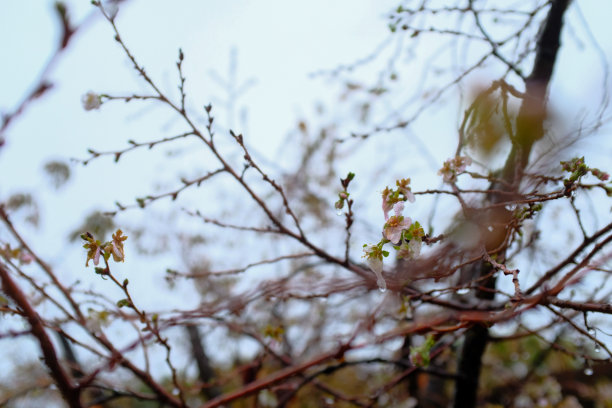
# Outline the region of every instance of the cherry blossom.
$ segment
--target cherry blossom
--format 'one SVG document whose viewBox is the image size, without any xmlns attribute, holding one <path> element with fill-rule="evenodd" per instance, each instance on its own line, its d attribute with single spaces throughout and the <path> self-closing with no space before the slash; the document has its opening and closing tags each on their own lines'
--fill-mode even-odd
<svg viewBox="0 0 612 408">
<path fill-rule="evenodd" d="M 404 217 L 402 214 L 404 207 L 403 202 L 397 202 L 393 207 L 395 215 L 390 217 L 385 224 L 383 233 L 386 239 L 395 244 L 399 243 L 402 233 L 402 231 L 410 227 L 412 220 L 408 217 Z"/>
<path fill-rule="evenodd" d="M 438 175 L 442 175 L 444 182 L 451 183 L 456 182 L 458 174 L 463 173 L 466 169 L 472 162 L 471 158 L 464 156 L 458 156 L 451 159 L 446 160 L 442 168 L 438 171 Z"/>
<path fill-rule="evenodd" d="M 97 94 L 91 91 L 90 91 L 83 95 L 82 100 L 83 108 L 87 111 L 89 111 L 99 109 L 102 103 L 100 95 Z"/>
<path fill-rule="evenodd" d="M 127 236 L 122 236 L 123 233 L 121 229 L 118 229 L 115 234 L 112 235 L 112 240 L 106 244 L 104 249 L 107 254 L 112 254 L 113 258 L 115 262 L 124 262 L 124 250 L 123 243 L 127 238 Z"/>
</svg>

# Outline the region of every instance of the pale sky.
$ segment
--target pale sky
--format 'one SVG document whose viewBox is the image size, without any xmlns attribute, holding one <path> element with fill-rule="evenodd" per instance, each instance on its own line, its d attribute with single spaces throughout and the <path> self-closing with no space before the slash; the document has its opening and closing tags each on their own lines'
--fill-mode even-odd
<svg viewBox="0 0 612 408">
<path fill-rule="evenodd" d="M 193 110 L 211 102 L 221 125 L 232 124 L 264 159 L 282 162 L 277 153 L 300 119 L 315 117 L 315 104 L 336 105 L 341 89 L 336 81 L 310 75 L 356 61 L 372 53 L 390 34 L 384 14 L 401 3 L 396 0 L 316 0 L 305 2 L 281 0 L 236 1 L 190 0 L 129 0 L 120 10 L 116 21 L 124 40 L 162 89 L 176 96 L 177 75 L 175 67 L 179 47 L 184 51 L 188 98 Z M 24 231 L 43 255 L 71 279 L 82 277 L 84 258 L 81 248 L 66 249 L 66 237 L 92 209 L 111 210 L 115 200 L 132 203 L 134 198 L 148 193 L 155 184 L 171 185 L 181 171 L 159 156 L 135 155 L 135 160 L 124 158 L 118 167 L 107 157 L 83 167 L 75 164 L 71 181 L 57 193 L 47 185 L 42 166 L 50 159 L 87 158 L 86 149 L 111 150 L 125 147 L 127 139 L 150 140 L 174 134 L 178 122 L 168 111 L 151 105 L 114 103 L 105 105 L 98 111 L 84 112 L 80 98 L 88 91 L 113 94 L 148 93 L 147 88 L 138 78 L 115 41 L 108 23 L 101 18 L 89 16 L 97 10 L 86 0 L 66 1 L 72 20 L 78 23 L 89 17 L 87 26 L 79 32 L 49 76 L 56 88 L 30 106 L 6 133 L 6 144 L 0 151 L 0 200 L 20 191 L 32 191 L 41 201 L 42 228 Z M 572 8 L 551 92 L 552 106 L 570 123 L 598 104 L 602 88 L 600 54 L 612 60 L 612 37 L 609 33 L 610 3 L 599 0 L 576 0 L 590 29 L 600 43 L 600 50 L 594 50 L 580 13 Z M 12 110 L 26 93 L 55 46 L 58 36 L 58 21 L 52 10 L 53 0 L 0 0 L 0 110 Z M 439 163 L 454 153 L 458 115 L 453 95 L 440 107 L 426 113 L 411 131 L 432 145 L 432 158 Z M 440 182 L 428 160 L 411 150 L 402 163 L 389 163 L 390 175 L 364 175 L 364 187 L 378 177 L 377 189 L 393 183 L 396 177 L 410 176 L 420 189 Z M 611 171 L 612 140 L 609 127 L 583 151 L 588 163 Z M 229 118 L 223 105 L 224 91 L 219 79 L 227 79 L 233 49 L 236 57 L 236 82 L 247 87 L 237 100 L 233 118 Z M 338 164 L 341 177 L 360 163 L 365 166 L 382 159 L 376 150 L 369 150 Z M 378 191 L 374 190 L 364 205 L 367 216 L 381 218 Z M 423 63 L 418 62 L 414 71 L 400 73 L 417 87 Z M 365 78 L 375 78 L 381 64 L 361 67 L 358 74 Z M 393 149 L 395 141 L 383 138 L 369 149 Z M 363 236 L 355 238 L 357 248 L 373 237 Z M 400 174 L 399 165 L 407 165 L 415 174 Z M 191 157 L 191 170 L 206 167 Z M 143 295 L 151 289 L 143 283 Z M 600 214 L 610 217 L 606 207 Z"/>
</svg>

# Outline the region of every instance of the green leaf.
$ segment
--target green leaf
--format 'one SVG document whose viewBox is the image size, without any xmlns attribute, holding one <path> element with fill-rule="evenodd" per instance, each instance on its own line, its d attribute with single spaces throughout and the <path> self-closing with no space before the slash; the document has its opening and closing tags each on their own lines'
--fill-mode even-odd
<svg viewBox="0 0 612 408">
<path fill-rule="evenodd" d="M 129 307 L 131 304 L 129 300 L 127 299 L 120 299 L 116 304 L 119 308 L 124 307 Z"/>
<path fill-rule="evenodd" d="M 431 350 L 435 344 L 434 336 L 430 334 L 427 337 L 425 342 L 419 346 L 410 348 L 410 359 L 411 363 L 418 367 L 428 367 L 430 363 L 430 356 Z"/>
</svg>

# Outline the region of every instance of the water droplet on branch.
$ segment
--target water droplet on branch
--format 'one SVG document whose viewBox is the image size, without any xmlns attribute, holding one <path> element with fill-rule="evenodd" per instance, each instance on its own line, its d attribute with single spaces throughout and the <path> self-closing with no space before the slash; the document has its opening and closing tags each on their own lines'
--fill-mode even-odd
<svg viewBox="0 0 612 408">
<path fill-rule="evenodd" d="M 377 284 L 380 292 L 384 294 L 387 290 L 387 285 L 385 280 L 383 279 L 385 278 L 378 278 L 377 280 Z"/>
</svg>

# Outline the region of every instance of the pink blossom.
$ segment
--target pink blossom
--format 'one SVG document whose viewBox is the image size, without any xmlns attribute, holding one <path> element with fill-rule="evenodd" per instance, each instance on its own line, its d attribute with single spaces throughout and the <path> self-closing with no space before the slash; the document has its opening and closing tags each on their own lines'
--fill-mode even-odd
<svg viewBox="0 0 612 408">
<path fill-rule="evenodd" d="M 35 260 L 34 256 L 31 253 L 23 251 L 19 253 L 19 261 L 23 264 L 28 264 Z"/>
<path fill-rule="evenodd" d="M 411 219 L 408 217 L 404 217 L 401 215 L 403 211 L 404 207 L 403 202 L 397 202 L 393 208 L 395 215 L 389 218 L 386 223 L 383 232 L 386 239 L 395 244 L 396 244 L 400 241 L 403 230 L 409 228 L 412 223 Z"/>
<path fill-rule="evenodd" d="M 421 251 L 422 241 L 421 239 L 412 239 L 408 242 L 402 242 L 397 253 L 397 258 L 409 259 L 413 259 L 419 256 Z"/>
<path fill-rule="evenodd" d="M 409 177 L 405 179 L 398 180 L 397 179 L 396 184 L 398 187 L 398 191 L 402 193 L 407 201 L 414 202 L 415 200 L 414 194 L 413 194 L 409 185 L 411 181 Z"/>
<path fill-rule="evenodd" d="M 88 266 L 88 264 L 89 260 L 93 260 L 94 265 L 97 266 L 99 263 L 99 261 L 101 253 L 101 248 L 97 245 L 95 245 L 90 248 L 86 262 L 86 266 Z"/>
<path fill-rule="evenodd" d="M 415 197 L 411 190 L 405 189 L 401 191 L 403 192 L 403 193 L 409 202 L 414 203 L 415 201 Z"/>
<path fill-rule="evenodd" d="M 127 240 L 127 236 L 124 236 L 122 230 L 118 229 L 112 236 L 112 241 L 106 244 L 105 248 L 105 252 L 112 254 L 113 258 L 115 262 L 123 262 L 125 258 L 123 241 Z"/>
<path fill-rule="evenodd" d="M 446 160 L 442 168 L 438 172 L 438 174 L 443 176 L 443 180 L 448 183 L 452 183 L 456 182 L 458 174 L 463 173 L 466 169 L 472 162 L 471 158 L 464 156 L 458 156 L 451 159 Z"/>
<path fill-rule="evenodd" d="M 466 156 L 459 156 L 454 159 L 455 169 L 457 173 L 461 173 L 465 171 L 467 167 L 467 166 L 472 164 L 472 159 Z"/>
<path fill-rule="evenodd" d="M 391 211 L 393 207 L 393 203 L 389 201 L 389 195 L 391 194 L 391 190 L 387 187 L 382 193 L 382 209 L 384 214 L 385 220 L 388 220 L 388 215 L 389 211 Z"/>
</svg>

